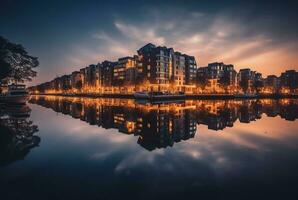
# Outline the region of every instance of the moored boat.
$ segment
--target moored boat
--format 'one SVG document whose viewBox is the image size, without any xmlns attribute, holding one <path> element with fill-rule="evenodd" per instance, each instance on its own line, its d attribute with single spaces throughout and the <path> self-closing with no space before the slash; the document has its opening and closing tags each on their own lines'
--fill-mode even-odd
<svg viewBox="0 0 298 200">
<path fill-rule="evenodd" d="M 258 96 L 255 94 L 247 93 L 245 94 L 235 94 L 234 97 L 237 98 L 255 98 Z"/>
<path fill-rule="evenodd" d="M 149 99 L 150 97 L 149 93 L 147 92 L 136 92 L 135 94 L 134 92 L 134 97 L 137 99 Z"/>
<path fill-rule="evenodd" d="M 142 99 L 157 100 L 161 100 L 178 99 L 182 99 L 186 97 L 184 93 L 175 93 L 175 94 L 159 92 L 136 92 L 134 95 L 135 98 L 138 99 Z"/>
<path fill-rule="evenodd" d="M 21 85 L 13 84 L 8 86 L 8 90 L 0 95 L 0 101 L 6 103 L 24 104 L 28 101 L 30 96 L 28 92 L 26 91 L 26 87 L 25 85 Z"/>
</svg>

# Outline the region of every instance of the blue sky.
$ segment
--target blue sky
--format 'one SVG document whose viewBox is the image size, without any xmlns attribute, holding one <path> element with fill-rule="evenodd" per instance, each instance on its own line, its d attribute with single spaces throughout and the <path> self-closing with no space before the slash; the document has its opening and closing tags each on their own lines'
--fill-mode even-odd
<svg viewBox="0 0 298 200">
<path fill-rule="evenodd" d="M 5 37 L 14 42 L 23 44 L 31 55 L 39 56 L 40 66 L 38 70 L 39 75 L 31 84 L 35 84 L 50 80 L 59 75 L 67 74 L 84 66 L 106 60 L 114 60 L 123 56 L 136 54 L 137 49 L 149 42 L 175 48 L 175 50 L 187 53 L 196 57 L 199 66 L 204 66 L 213 61 L 220 61 L 235 64 L 236 68 L 250 67 L 261 72 L 265 75 L 271 74 L 278 74 L 286 69 L 298 69 L 296 62 L 298 55 L 298 30 L 296 22 L 298 18 L 296 1 L 251 1 L 247 2 L 239 1 L 194 1 L 190 0 L 178 1 L 132 1 L 117 0 L 101 1 L 31 1 L 1 0 L 0 13 L 0 35 Z"/>
</svg>

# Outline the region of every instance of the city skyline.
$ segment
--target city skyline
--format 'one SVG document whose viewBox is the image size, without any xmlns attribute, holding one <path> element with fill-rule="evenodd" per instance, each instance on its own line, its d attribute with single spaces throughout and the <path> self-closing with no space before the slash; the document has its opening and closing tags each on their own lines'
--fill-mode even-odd
<svg viewBox="0 0 298 200">
<path fill-rule="evenodd" d="M 111 60 L 133 54 L 134 50 L 143 45 L 150 42 L 163 46 L 169 46 L 190 55 L 195 56 L 200 67 L 205 66 L 212 61 L 221 61 L 225 63 L 233 63 L 236 70 L 248 67 L 265 75 L 273 74 L 278 75 L 286 69 L 298 69 L 295 60 L 297 56 L 297 29 L 294 22 L 297 17 L 295 10 L 297 6 L 295 2 L 282 3 L 251 2 L 247 3 L 231 1 L 224 2 L 188 1 L 175 1 L 158 3 L 157 1 L 144 1 L 140 3 L 132 1 L 117 1 L 101 2 L 89 1 L 83 4 L 76 1 L 71 3 L 67 1 L 60 2 L 42 3 L 35 1 L 18 2 L 14 1 L 3 1 L 1 8 L 1 17 L 0 21 L 4 26 L 0 34 L 14 42 L 24 44 L 29 52 L 38 57 L 41 64 L 38 70 L 38 77 L 29 85 L 35 85 L 46 81 L 92 63 L 96 63 L 105 60 Z M 25 19 L 28 23 L 24 23 L 21 19 Z M 16 17 L 16 11 L 20 17 Z"/>
<path fill-rule="evenodd" d="M 165 46 L 157 46 L 151 43 L 148 43 L 136 51 L 136 54 L 131 55 L 127 55 L 114 61 L 105 60 L 96 64 L 92 64 L 77 70 L 35 86 L 28 88 L 32 93 L 39 94 L 87 95 L 127 95 L 134 95 L 140 92 L 158 92 L 174 94 L 184 94 L 189 96 L 198 95 L 205 95 L 216 94 L 233 96 L 239 94 L 267 95 L 276 94 L 286 95 L 290 94 L 295 95 L 298 91 L 298 72 L 294 70 L 286 70 L 279 75 L 281 76 L 269 75 L 263 78 L 262 73 L 248 68 L 240 69 L 239 71 L 235 70 L 234 65 L 221 62 L 213 62 L 204 67 L 198 67 L 195 57 Z"/>
<path fill-rule="evenodd" d="M 73 71 L 66 71 L 65 73 L 61 74 L 57 74 L 53 77 L 50 77 L 50 79 L 44 81 L 36 84 L 33 84 L 34 82 L 28 85 L 34 86 L 47 82 L 56 78 L 61 77 L 67 75 L 72 72 L 80 71 L 81 68 L 84 68 L 93 65 L 97 65 L 98 63 L 107 62 L 105 61 L 114 62 L 119 62 L 119 60 L 127 58 L 133 58 L 135 51 L 133 52 L 132 50 L 132 53 L 128 55 L 124 55 L 121 57 L 112 59 L 104 58 L 101 60 L 96 61 L 98 62 L 92 63 L 85 63 L 87 64 L 76 68 L 75 67 Z M 223 63 L 229 65 L 233 65 L 233 66 L 237 72 L 243 69 L 249 69 L 253 71 L 255 71 L 262 74 L 262 75 L 266 75 L 263 77 L 274 76 L 279 76 L 284 72 L 290 70 L 296 70 L 296 68 L 295 67 L 291 68 L 285 68 L 284 71 L 279 72 L 281 73 L 272 73 L 264 74 L 260 71 L 258 71 L 253 68 L 248 66 L 242 67 L 236 66 L 235 64 L 226 62 L 222 60 L 212 60 L 214 61 L 207 62 L 205 66 L 197 64 L 197 68 L 201 68 L 208 67 L 209 64 L 218 63 Z M 157 45 L 153 44 L 153 45 L 160 47 L 172 48 L 174 47 L 168 47 L 165 45 Z M 196 59 L 197 61 L 196 56 L 191 55 Z M 180 52 L 179 49 L 177 52 L 181 53 Z M 152 44 L 151 42 L 147 43 L 150 44 Z M 145 46 L 147 45 L 142 45 Z"/>
</svg>

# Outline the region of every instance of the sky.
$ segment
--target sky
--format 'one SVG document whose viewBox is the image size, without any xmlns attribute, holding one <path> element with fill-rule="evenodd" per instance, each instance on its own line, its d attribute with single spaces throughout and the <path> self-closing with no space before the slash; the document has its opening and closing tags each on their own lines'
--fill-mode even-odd
<svg viewBox="0 0 298 200">
<path fill-rule="evenodd" d="M 30 54 L 39 58 L 38 76 L 29 85 L 38 84 L 79 69 L 86 66 L 107 60 L 114 61 L 121 57 L 134 55 L 139 48 L 150 42 L 157 45 L 172 47 L 176 50 L 196 57 L 196 61 L 200 67 L 216 61 L 234 65 L 237 70 L 248 67 L 261 73 L 265 76 L 272 74 L 278 75 L 286 69 L 298 69 L 298 28 L 297 24 L 298 16 L 298 1 L 256 1 L 252 0 L 248 2 L 241 1 L 187 0 L 182 1 L 170 0 L 156 1 L 134 0 L 82 1 L 74 0 L 70 1 L 64 0 L 41 1 L 29 0 L 24 1 L 18 0 L 0 0 L 0 35 L 13 42 L 22 44 Z"/>
</svg>

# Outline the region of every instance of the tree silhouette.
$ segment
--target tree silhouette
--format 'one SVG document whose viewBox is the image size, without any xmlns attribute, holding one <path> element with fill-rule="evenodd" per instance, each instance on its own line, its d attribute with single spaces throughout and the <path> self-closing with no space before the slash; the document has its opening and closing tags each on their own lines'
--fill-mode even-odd
<svg viewBox="0 0 298 200">
<path fill-rule="evenodd" d="M 37 73 L 32 69 L 39 65 L 38 58 L 36 57 L 30 56 L 22 45 L 12 43 L 6 39 L 0 36 L 0 68 L 1 66 L 0 80 L 6 79 L 11 80 L 17 82 L 31 81 L 33 77 L 35 77 Z"/>
<path fill-rule="evenodd" d="M 9 74 L 11 70 L 10 66 L 8 65 L 10 64 L 5 63 L 1 58 L 0 61 L 0 80 L 1 80 L 7 77 Z"/>
</svg>

